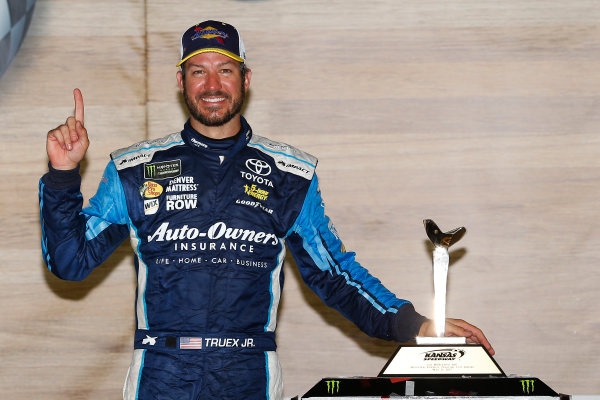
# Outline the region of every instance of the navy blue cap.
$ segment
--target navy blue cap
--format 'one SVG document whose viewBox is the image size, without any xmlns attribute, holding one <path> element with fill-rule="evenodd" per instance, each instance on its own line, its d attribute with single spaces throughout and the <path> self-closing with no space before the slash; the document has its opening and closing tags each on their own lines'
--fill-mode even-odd
<svg viewBox="0 0 600 400">
<path fill-rule="evenodd" d="M 191 27 L 182 35 L 181 44 L 181 60 L 176 66 L 180 66 L 188 59 L 198 54 L 206 52 L 216 52 L 227 56 L 241 63 L 245 63 L 245 48 L 242 40 L 236 28 L 226 23 L 212 20 L 207 20 Z"/>
</svg>

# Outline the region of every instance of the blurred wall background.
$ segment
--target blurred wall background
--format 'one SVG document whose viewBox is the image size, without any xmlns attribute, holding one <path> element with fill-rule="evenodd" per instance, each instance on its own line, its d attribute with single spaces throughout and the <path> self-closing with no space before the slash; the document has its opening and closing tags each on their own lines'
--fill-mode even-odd
<svg viewBox="0 0 600 400">
<path fill-rule="evenodd" d="M 131 356 L 135 277 L 128 243 L 84 282 L 62 282 L 47 272 L 41 258 L 37 182 L 46 169 L 45 136 L 73 112 L 72 88 L 79 87 L 84 94 L 86 126 L 92 142 L 84 166 L 82 191 L 86 199 L 93 195 L 111 150 L 180 130 L 185 118 L 175 78 L 181 32 L 197 22 L 211 18 L 233 23 L 243 34 L 253 75 L 246 115 L 256 133 L 295 145 L 320 158 L 318 173 L 328 211 L 348 249 L 398 296 L 412 300 L 418 311 L 432 316 L 431 254 L 421 220 L 432 217 L 444 231 L 465 225 L 468 234 L 452 250 L 447 314 L 474 322 L 485 331 L 498 353 L 495 358 L 506 373 L 538 376 L 557 391 L 570 394 L 599 394 L 600 256 L 595 229 L 599 222 L 600 170 L 600 3 L 596 0 L 420 1 L 292 0 L 203 1 L 129 0 L 38 0 L 27 38 L 0 82 L 0 177 L 2 184 L 0 208 L 0 397 L 12 399 L 118 399 Z M 286 283 L 279 317 L 278 344 L 284 370 L 285 396 L 301 395 L 324 376 L 375 376 L 397 345 L 366 337 L 304 287 L 291 258 L 285 267 Z"/>
</svg>

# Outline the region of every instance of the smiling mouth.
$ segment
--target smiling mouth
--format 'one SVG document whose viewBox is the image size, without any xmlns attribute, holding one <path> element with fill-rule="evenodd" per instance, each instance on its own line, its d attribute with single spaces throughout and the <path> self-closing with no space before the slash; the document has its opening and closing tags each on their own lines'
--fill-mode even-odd
<svg viewBox="0 0 600 400">
<path fill-rule="evenodd" d="M 215 103 L 223 101 L 227 98 L 224 97 L 220 97 L 218 98 L 202 98 L 202 102 L 203 101 L 211 103 Z"/>
</svg>

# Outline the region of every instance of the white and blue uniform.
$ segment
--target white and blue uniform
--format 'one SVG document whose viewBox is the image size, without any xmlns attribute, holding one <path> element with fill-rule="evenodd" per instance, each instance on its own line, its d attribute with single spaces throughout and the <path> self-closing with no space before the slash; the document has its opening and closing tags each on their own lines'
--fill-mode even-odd
<svg viewBox="0 0 600 400">
<path fill-rule="evenodd" d="M 399 341 L 412 340 L 424 320 L 407 301 L 397 298 L 355 261 L 354 253 L 346 252 L 330 220 L 325 214 L 315 171 L 317 160 L 312 156 L 283 143 L 274 142 L 254 134 L 242 117 L 242 130 L 235 137 L 222 141 L 211 140 L 194 131 L 188 122 L 182 131 L 157 140 L 146 141 L 112 153 L 97 192 L 83 211 L 79 172 L 50 170 L 40 181 L 40 197 L 43 255 L 50 271 L 62 279 L 81 280 L 100 264 L 129 236 L 134 251 L 137 276 L 135 351 L 124 388 L 124 399 L 280 399 L 282 395 L 281 373 L 276 351 L 275 337 L 277 310 L 284 281 L 283 264 L 287 245 L 294 257 L 304 282 L 328 305 L 338 310 L 370 336 Z"/>
</svg>

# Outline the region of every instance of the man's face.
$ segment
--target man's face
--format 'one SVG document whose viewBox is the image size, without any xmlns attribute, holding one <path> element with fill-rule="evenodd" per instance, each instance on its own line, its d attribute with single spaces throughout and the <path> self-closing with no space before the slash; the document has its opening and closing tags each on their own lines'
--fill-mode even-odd
<svg viewBox="0 0 600 400">
<path fill-rule="evenodd" d="M 183 65 L 185 78 L 181 72 L 177 73 L 178 82 L 183 93 L 186 104 L 193 119 L 206 126 L 220 126 L 225 124 L 240 113 L 244 102 L 245 94 L 250 82 L 250 71 L 245 72 L 246 77 L 242 77 L 239 62 L 219 53 L 209 52 L 199 54 L 186 61 Z"/>
</svg>

